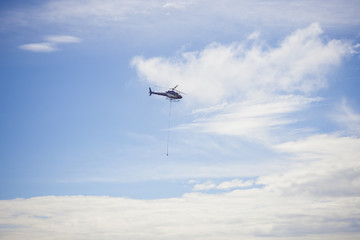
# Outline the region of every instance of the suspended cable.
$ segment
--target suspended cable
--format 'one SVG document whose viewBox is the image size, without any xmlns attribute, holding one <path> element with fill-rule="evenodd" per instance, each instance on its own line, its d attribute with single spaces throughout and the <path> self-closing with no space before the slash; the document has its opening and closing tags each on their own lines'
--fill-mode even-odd
<svg viewBox="0 0 360 240">
<path fill-rule="evenodd" d="M 172 101 L 170 98 L 169 103 L 170 101 L 169 113 L 168 122 L 168 126 L 167 141 L 167 151 L 166 155 L 168 156 L 169 150 L 169 139 L 170 131 L 171 115 L 171 111 Z"/>
</svg>

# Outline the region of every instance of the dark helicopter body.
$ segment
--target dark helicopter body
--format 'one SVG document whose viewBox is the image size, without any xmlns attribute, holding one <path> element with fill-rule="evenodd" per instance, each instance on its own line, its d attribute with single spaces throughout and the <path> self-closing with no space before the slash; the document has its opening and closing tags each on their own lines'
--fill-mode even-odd
<svg viewBox="0 0 360 240">
<path fill-rule="evenodd" d="M 171 100 L 175 100 L 182 99 L 182 98 L 181 94 L 174 90 L 177 86 L 168 91 L 164 92 L 153 92 L 149 86 L 149 96 L 153 95 L 152 94 L 164 96 Z"/>
</svg>

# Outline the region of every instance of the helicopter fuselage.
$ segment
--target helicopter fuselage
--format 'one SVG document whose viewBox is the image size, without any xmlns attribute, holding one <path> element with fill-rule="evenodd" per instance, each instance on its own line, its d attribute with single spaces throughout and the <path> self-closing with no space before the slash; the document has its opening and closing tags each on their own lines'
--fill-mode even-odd
<svg viewBox="0 0 360 240">
<path fill-rule="evenodd" d="M 171 90 L 164 92 L 153 92 L 150 87 L 149 90 L 149 95 L 151 96 L 153 94 L 158 95 L 165 96 L 170 99 L 182 99 L 181 93 L 180 95 L 178 92 Z"/>
</svg>

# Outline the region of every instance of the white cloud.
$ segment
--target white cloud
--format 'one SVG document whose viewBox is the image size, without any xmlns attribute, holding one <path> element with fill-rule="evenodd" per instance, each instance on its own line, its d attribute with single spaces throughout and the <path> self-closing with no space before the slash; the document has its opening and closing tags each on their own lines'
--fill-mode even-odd
<svg viewBox="0 0 360 240">
<path fill-rule="evenodd" d="M 187 194 L 179 198 L 150 200 L 141 200 L 107 197 L 87 197 L 83 196 L 63 197 L 42 197 L 27 199 L 5 200 L 1 201 L 0 212 L 1 235 L 3 239 L 35 239 L 145 239 L 229 239 L 277 239 L 282 236 L 288 239 L 357 239 L 360 235 L 358 227 L 358 210 L 360 206 L 358 197 L 337 198 L 333 197 L 321 198 L 298 196 L 289 196 L 285 197 L 265 189 L 249 189 L 235 191 L 222 195 L 193 193 Z"/>
<path fill-rule="evenodd" d="M 146 59 L 140 56 L 133 58 L 132 63 L 141 78 L 148 83 L 163 86 L 171 86 L 179 84 L 179 88 L 188 94 L 183 100 L 194 109 L 199 106 L 204 107 L 199 110 L 195 109 L 193 113 L 204 113 L 190 124 L 186 124 L 180 127 L 196 128 L 202 131 L 226 135 L 234 135 L 256 139 L 267 140 L 269 131 L 294 123 L 298 119 L 292 119 L 289 114 L 306 109 L 314 102 L 319 101 L 319 97 L 312 97 L 317 90 L 327 87 L 328 83 L 328 76 L 336 67 L 340 65 L 344 57 L 351 54 L 352 45 L 346 41 L 334 40 L 324 40 L 322 36 L 322 30 L 318 24 L 313 24 L 306 28 L 298 30 L 291 34 L 282 41 L 279 46 L 271 48 L 254 41 L 247 40 L 243 42 L 224 45 L 218 43 L 210 44 L 201 51 L 189 52 L 184 52 L 179 56 L 171 58 L 157 57 Z"/>
<path fill-rule="evenodd" d="M 58 43 L 56 44 L 65 43 L 77 43 L 81 42 L 81 39 L 77 37 L 66 35 L 50 35 L 45 38 L 46 41 L 53 43 Z"/>
<path fill-rule="evenodd" d="M 54 44 L 48 42 L 45 42 L 41 43 L 34 43 L 26 44 L 19 46 L 19 48 L 27 51 L 38 52 L 48 53 L 53 52 L 58 50 Z"/>
<path fill-rule="evenodd" d="M 212 181 L 208 181 L 204 183 L 199 183 L 194 185 L 193 190 L 196 191 L 201 191 L 213 189 L 216 189 L 217 186 Z"/>
<path fill-rule="evenodd" d="M 19 46 L 19 48 L 28 51 L 43 53 L 48 53 L 52 52 L 57 51 L 59 50 L 58 45 L 62 44 L 77 43 L 81 42 L 81 39 L 77 37 L 66 35 L 50 35 L 52 36 L 48 36 L 45 38 L 46 42 L 38 43 L 32 43 L 26 44 Z"/>
<path fill-rule="evenodd" d="M 247 42 L 224 45 L 215 43 L 198 52 L 185 52 L 179 57 L 169 59 L 160 57 L 145 59 L 141 56 L 133 58 L 132 63 L 142 78 L 152 84 L 172 86 L 178 84 L 194 99 L 203 103 L 217 103 L 226 99 L 252 94 L 258 91 L 265 91 L 269 93 L 277 93 L 281 92 L 294 93 L 299 91 L 303 93 L 310 93 L 326 86 L 326 76 L 331 68 L 340 64 L 343 57 L 349 53 L 350 44 L 337 40 L 323 41 L 321 37 L 322 31 L 318 24 L 313 24 L 307 28 L 299 30 L 289 36 L 276 48 L 268 48 L 254 43 L 249 47 Z"/>
<path fill-rule="evenodd" d="M 187 6 L 192 4 L 192 2 L 190 1 L 177 1 L 175 2 L 169 2 L 163 5 L 163 8 L 174 9 L 183 9 L 187 7 Z"/>
<path fill-rule="evenodd" d="M 253 186 L 255 182 L 254 180 L 249 180 L 245 181 L 240 179 L 234 179 L 230 181 L 225 181 L 218 184 L 213 183 L 212 181 L 208 181 L 204 183 L 198 183 L 194 185 L 193 190 L 194 191 L 200 191 L 217 190 L 231 190 L 235 188 L 245 188 Z"/>
<path fill-rule="evenodd" d="M 227 190 L 235 188 L 241 188 L 250 187 L 254 185 L 254 181 L 253 180 L 249 180 L 245 181 L 237 179 L 234 179 L 230 181 L 226 181 L 221 183 L 217 186 L 217 189 L 223 190 Z"/>
</svg>

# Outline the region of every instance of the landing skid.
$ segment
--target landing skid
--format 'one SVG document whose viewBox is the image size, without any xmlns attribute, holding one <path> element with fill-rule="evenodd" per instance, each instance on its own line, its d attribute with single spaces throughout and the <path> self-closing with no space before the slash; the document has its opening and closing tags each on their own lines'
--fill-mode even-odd
<svg viewBox="0 0 360 240">
<path fill-rule="evenodd" d="M 165 98 L 171 102 L 178 102 L 181 100 L 179 99 L 175 99 L 166 97 L 168 98 Z"/>
</svg>

